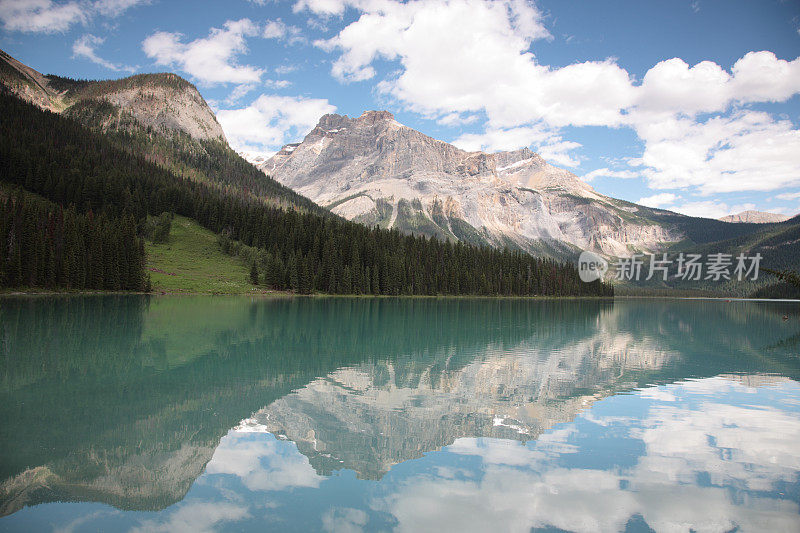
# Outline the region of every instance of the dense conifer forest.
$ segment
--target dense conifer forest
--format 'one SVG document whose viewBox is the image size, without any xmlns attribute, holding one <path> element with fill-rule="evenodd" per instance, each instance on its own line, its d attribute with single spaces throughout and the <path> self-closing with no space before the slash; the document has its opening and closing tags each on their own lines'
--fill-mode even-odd
<svg viewBox="0 0 800 533">
<path fill-rule="evenodd" d="M 146 283 L 141 237 L 147 225 L 147 218 L 173 212 L 190 218 L 219 235 L 224 251 L 233 252 L 244 246 L 256 250 L 257 263 L 252 279 L 269 288 L 305 293 L 417 295 L 458 294 L 487 295 L 612 295 L 611 285 L 580 282 L 576 268 L 550 260 L 538 259 L 517 251 L 501 251 L 372 228 L 307 211 L 271 206 L 247 193 L 237 193 L 177 175 L 131 151 L 123 150 L 103 134 L 91 131 L 73 119 L 42 111 L 0 90 L 0 180 L 41 197 L 10 192 L 3 205 L 1 285 L 6 286 L 99 288 L 143 291 Z"/>
</svg>

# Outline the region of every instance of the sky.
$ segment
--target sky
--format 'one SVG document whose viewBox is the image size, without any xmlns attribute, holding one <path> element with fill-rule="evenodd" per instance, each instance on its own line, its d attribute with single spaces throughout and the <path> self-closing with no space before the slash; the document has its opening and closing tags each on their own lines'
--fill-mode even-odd
<svg viewBox="0 0 800 533">
<path fill-rule="evenodd" d="M 394 0 L 0 0 L 0 48 L 40 72 L 85 79 L 107 79 L 148 72 L 174 71 L 194 83 L 216 113 L 230 144 L 237 150 L 271 155 L 285 143 L 300 141 L 326 112 L 357 116 L 370 109 L 389 109 L 399 122 L 467 150 L 499 151 L 530 147 L 554 165 L 570 170 L 605 195 L 697 216 L 714 217 L 754 209 L 792 215 L 800 212 L 800 0 L 416 0 L 405 2 Z"/>
</svg>

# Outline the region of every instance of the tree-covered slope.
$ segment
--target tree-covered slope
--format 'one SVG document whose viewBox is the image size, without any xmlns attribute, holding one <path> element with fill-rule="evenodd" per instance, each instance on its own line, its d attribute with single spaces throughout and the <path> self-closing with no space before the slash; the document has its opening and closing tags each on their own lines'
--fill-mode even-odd
<svg viewBox="0 0 800 533">
<path fill-rule="evenodd" d="M 501 251 L 380 230 L 307 211 L 282 209 L 250 195 L 181 176 L 130 150 L 121 149 L 112 138 L 90 130 L 72 118 L 46 112 L 5 93 L 0 95 L 0 180 L 26 188 L 64 207 L 74 206 L 77 212 L 117 219 L 132 216 L 141 230 L 148 215 L 172 212 L 194 219 L 202 226 L 230 240 L 257 249 L 264 276 L 274 288 L 306 292 L 400 294 L 608 295 L 611 291 L 607 285 L 581 283 L 574 267 L 551 261 L 535 259 L 521 252 Z"/>
</svg>

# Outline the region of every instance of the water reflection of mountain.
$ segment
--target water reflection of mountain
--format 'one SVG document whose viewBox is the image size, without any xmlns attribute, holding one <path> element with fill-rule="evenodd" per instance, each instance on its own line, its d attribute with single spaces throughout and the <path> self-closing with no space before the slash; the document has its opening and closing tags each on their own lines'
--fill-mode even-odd
<svg viewBox="0 0 800 533">
<path fill-rule="evenodd" d="M 446 350 L 382 361 L 372 361 L 335 371 L 278 400 L 243 421 L 242 429 L 266 431 L 292 439 L 318 472 L 326 475 L 339 468 L 349 468 L 365 479 L 380 479 L 393 465 L 453 443 L 458 437 L 494 437 L 525 441 L 536 438 L 556 424 L 573 420 L 576 414 L 600 398 L 617 391 L 694 375 L 712 375 L 734 362 L 733 370 L 747 368 L 762 334 L 766 338 L 777 319 L 759 310 L 719 308 L 718 324 L 701 321 L 701 315 L 713 307 L 707 304 L 674 304 L 665 312 L 634 303 L 598 308 L 593 324 L 556 321 L 547 325 L 547 312 L 530 326 L 530 336 L 515 343 L 497 344 L 491 339 L 475 353 L 459 354 Z M 719 327 L 732 325 L 732 337 L 718 340 Z"/>
<path fill-rule="evenodd" d="M 275 300 L 99 297 L 95 298 L 5 299 L 0 302 L 0 447 L 0 503 L 3 515 L 34 503 L 56 500 L 95 500 L 128 509 L 161 509 L 181 499 L 209 460 L 221 437 L 243 418 L 254 418 L 294 439 L 322 473 L 344 464 L 366 477 L 377 477 L 392 464 L 437 448 L 459 436 L 492 435 L 526 440 L 557 422 L 569 420 L 587 400 L 647 383 L 760 368 L 797 376 L 797 365 L 778 349 L 762 354 L 764 348 L 798 333 L 796 323 L 786 324 L 771 307 L 747 304 L 619 302 L 588 301 L 323 299 Z"/>
</svg>

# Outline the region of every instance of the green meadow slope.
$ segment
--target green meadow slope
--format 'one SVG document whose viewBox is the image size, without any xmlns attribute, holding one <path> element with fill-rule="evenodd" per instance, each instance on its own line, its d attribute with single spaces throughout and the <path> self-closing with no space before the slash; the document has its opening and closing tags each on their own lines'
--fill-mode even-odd
<svg viewBox="0 0 800 533">
<path fill-rule="evenodd" d="M 146 268 L 151 278 L 153 292 L 199 294 L 244 294 L 270 292 L 251 284 L 249 280 L 249 268 L 241 258 L 224 254 L 219 246 L 216 234 L 204 228 L 194 221 L 183 216 L 176 216 L 173 221 L 168 241 L 164 243 L 154 243 L 150 241 L 146 242 L 147 261 Z"/>
</svg>

